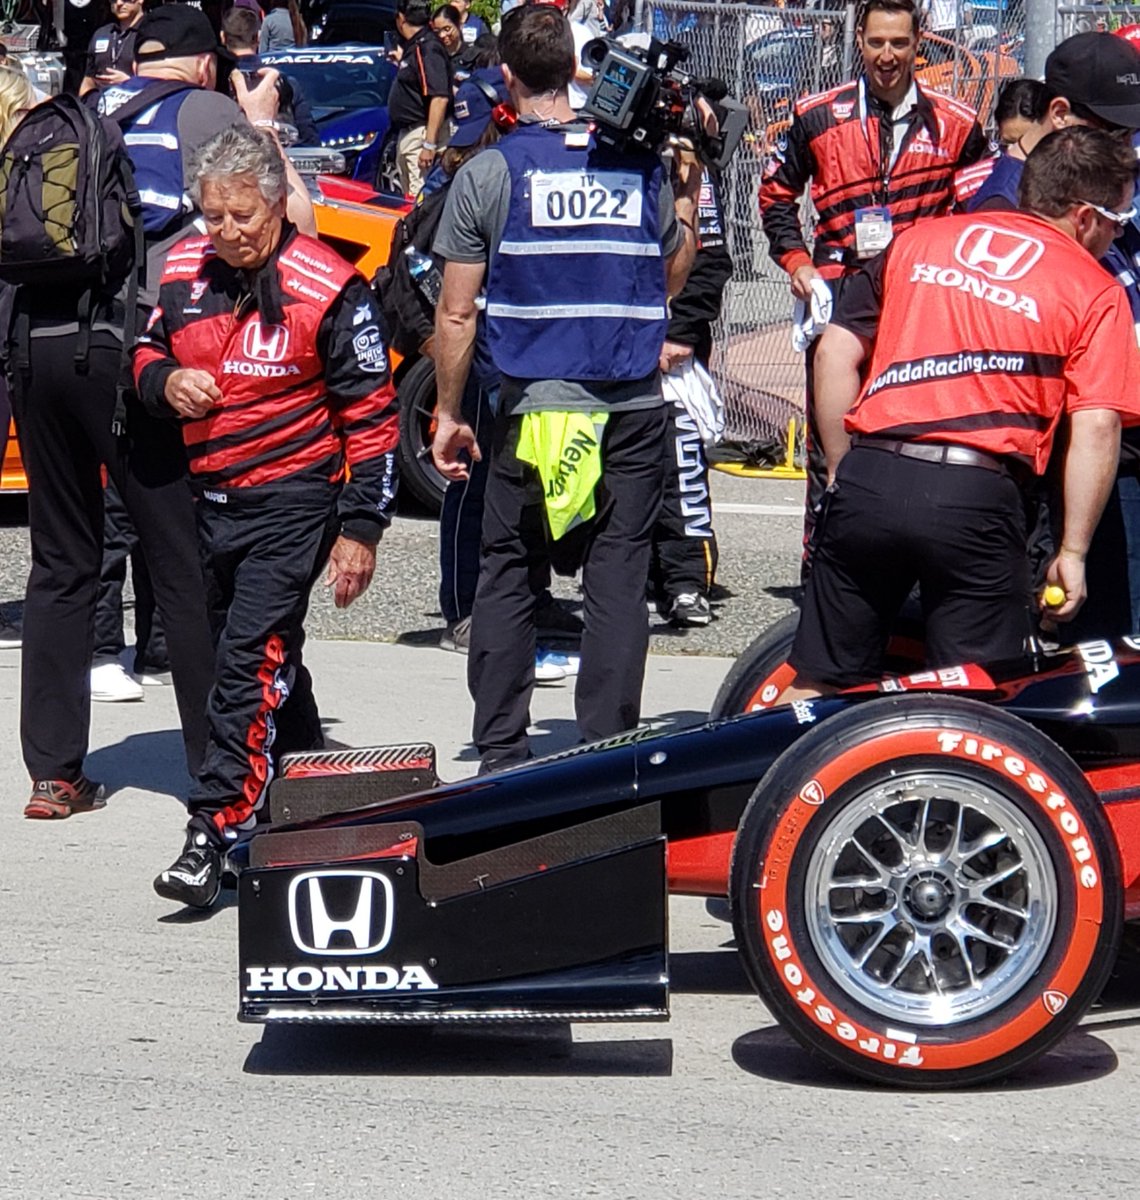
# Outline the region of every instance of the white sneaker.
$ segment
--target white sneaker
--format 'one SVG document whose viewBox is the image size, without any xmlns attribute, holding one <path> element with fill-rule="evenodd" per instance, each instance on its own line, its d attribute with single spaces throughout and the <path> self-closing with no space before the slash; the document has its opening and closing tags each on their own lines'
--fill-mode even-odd
<svg viewBox="0 0 1140 1200">
<path fill-rule="evenodd" d="M 171 682 L 171 676 L 169 672 L 161 672 L 157 673 L 146 673 L 130 677 L 136 679 L 143 687 L 159 687 L 168 686 Z"/>
<path fill-rule="evenodd" d="M 0 618 L 0 649 L 19 649 L 22 644 L 22 636 L 20 630 L 15 626 Z"/>
<path fill-rule="evenodd" d="M 535 682 L 539 684 L 558 682 L 565 680 L 567 673 L 563 667 L 545 661 L 543 656 L 536 654 L 535 667 Z"/>
<path fill-rule="evenodd" d="M 139 701 L 143 699 L 143 687 L 128 674 L 118 661 L 110 661 L 96 664 L 92 668 L 90 674 L 91 697 L 93 701 L 106 702 L 118 702 Z"/>
</svg>

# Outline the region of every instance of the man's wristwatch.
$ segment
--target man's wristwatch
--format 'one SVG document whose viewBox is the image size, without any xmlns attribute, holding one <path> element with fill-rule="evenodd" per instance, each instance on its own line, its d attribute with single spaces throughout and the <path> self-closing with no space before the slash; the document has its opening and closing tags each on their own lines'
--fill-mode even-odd
<svg viewBox="0 0 1140 1200">
<path fill-rule="evenodd" d="M 423 141 L 421 145 L 423 150 L 426 150 L 434 154 L 438 151 L 438 144 L 431 142 Z"/>
</svg>

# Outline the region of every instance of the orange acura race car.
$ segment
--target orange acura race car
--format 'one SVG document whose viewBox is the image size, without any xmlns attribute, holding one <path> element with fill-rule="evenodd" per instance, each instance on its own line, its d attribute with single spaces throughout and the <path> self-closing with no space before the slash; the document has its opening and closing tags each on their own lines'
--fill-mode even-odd
<svg viewBox="0 0 1140 1200">
<path fill-rule="evenodd" d="M 411 206 L 402 197 L 378 193 L 366 185 L 338 175 L 316 175 L 310 183 L 319 236 L 356 267 L 368 281 L 387 262 L 395 225 Z M 435 390 L 433 365 L 429 359 L 408 363 L 393 354 L 393 367 L 400 392 L 401 406 L 400 422 L 402 483 L 406 491 L 433 511 L 438 511 L 446 481 L 434 470 L 429 449 L 434 425 Z M 0 472 L 0 495 L 27 491 L 27 482 L 13 427 Z"/>
</svg>

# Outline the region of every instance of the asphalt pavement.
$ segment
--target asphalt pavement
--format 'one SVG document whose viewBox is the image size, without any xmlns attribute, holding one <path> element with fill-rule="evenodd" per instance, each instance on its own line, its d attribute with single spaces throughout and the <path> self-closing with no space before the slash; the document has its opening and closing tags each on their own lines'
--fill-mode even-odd
<svg viewBox="0 0 1140 1200">
<path fill-rule="evenodd" d="M 94 706 L 90 771 L 112 789 L 106 811 L 57 823 L 26 822 L 19 815 L 27 792 L 17 741 L 18 651 L 0 651 L 0 1185 L 2 1200 L 247 1195 L 270 1198 L 407 1196 L 453 1200 L 579 1196 L 942 1200 L 1122 1197 L 1134 1192 L 1132 1087 L 1140 1087 L 1140 967 L 1123 963 L 1104 1005 L 1046 1059 L 999 1087 L 933 1096 L 863 1086 L 818 1064 L 775 1027 L 743 977 L 721 909 L 687 897 L 671 901 L 672 1021 L 511 1031 L 266 1028 L 237 1024 L 236 913 L 231 897 L 206 917 L 179 912 L 153 895 L 149 880 L 179 849 L 186 786 L 171 690 L 149 687 L 144 703 Z M 444 779 L 473 772 L 463 658 L 428 644 L 435 628 L 430 525 L 401 520 L 383 547 L 389 568 L 364 609 L 345 618 L 317 604 L 309 657 L 330 736 L 350 745 L 434 741 Z M 711 629 L 654 644 L 700 654 L 653 654 L 647 671 L 644 712 L 663 727 L 700 720 L 731 661 L 714 652 L 738 647 L 788 603 L 779 590 L 795 582 L 795 515 L 752 511 L 793 504 L 800 485 L 728 482 L 721 516 L 723 579 L 733 592 Z M 536 749 L 553 751 L 573 742 L 572 683 L 539 689 L 534 706 Z M 6 560 L 0 594 L 6 613 L 18 616 L 20 528 L 12 523 L 0 539 Z M 374 641 L 328 640 L 337 632 Z"/>
</svg>

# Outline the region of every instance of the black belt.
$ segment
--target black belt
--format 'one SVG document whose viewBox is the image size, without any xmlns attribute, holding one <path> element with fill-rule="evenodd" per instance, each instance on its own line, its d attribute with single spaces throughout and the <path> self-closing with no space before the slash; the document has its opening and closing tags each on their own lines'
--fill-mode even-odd
<svg viewBox="0 0 1140 1200">
<path fill-rule="evenodd" d="M 943 465 L 971 466 L 1008 475 L 1012 474 L 1009 463 L 1000 457 L 965 446 L 932 442 L 911 442 L 879 437 L 859 435 L 853 439 L 853 445 L 881 450 L 895 455 Z"/>
</svg>

